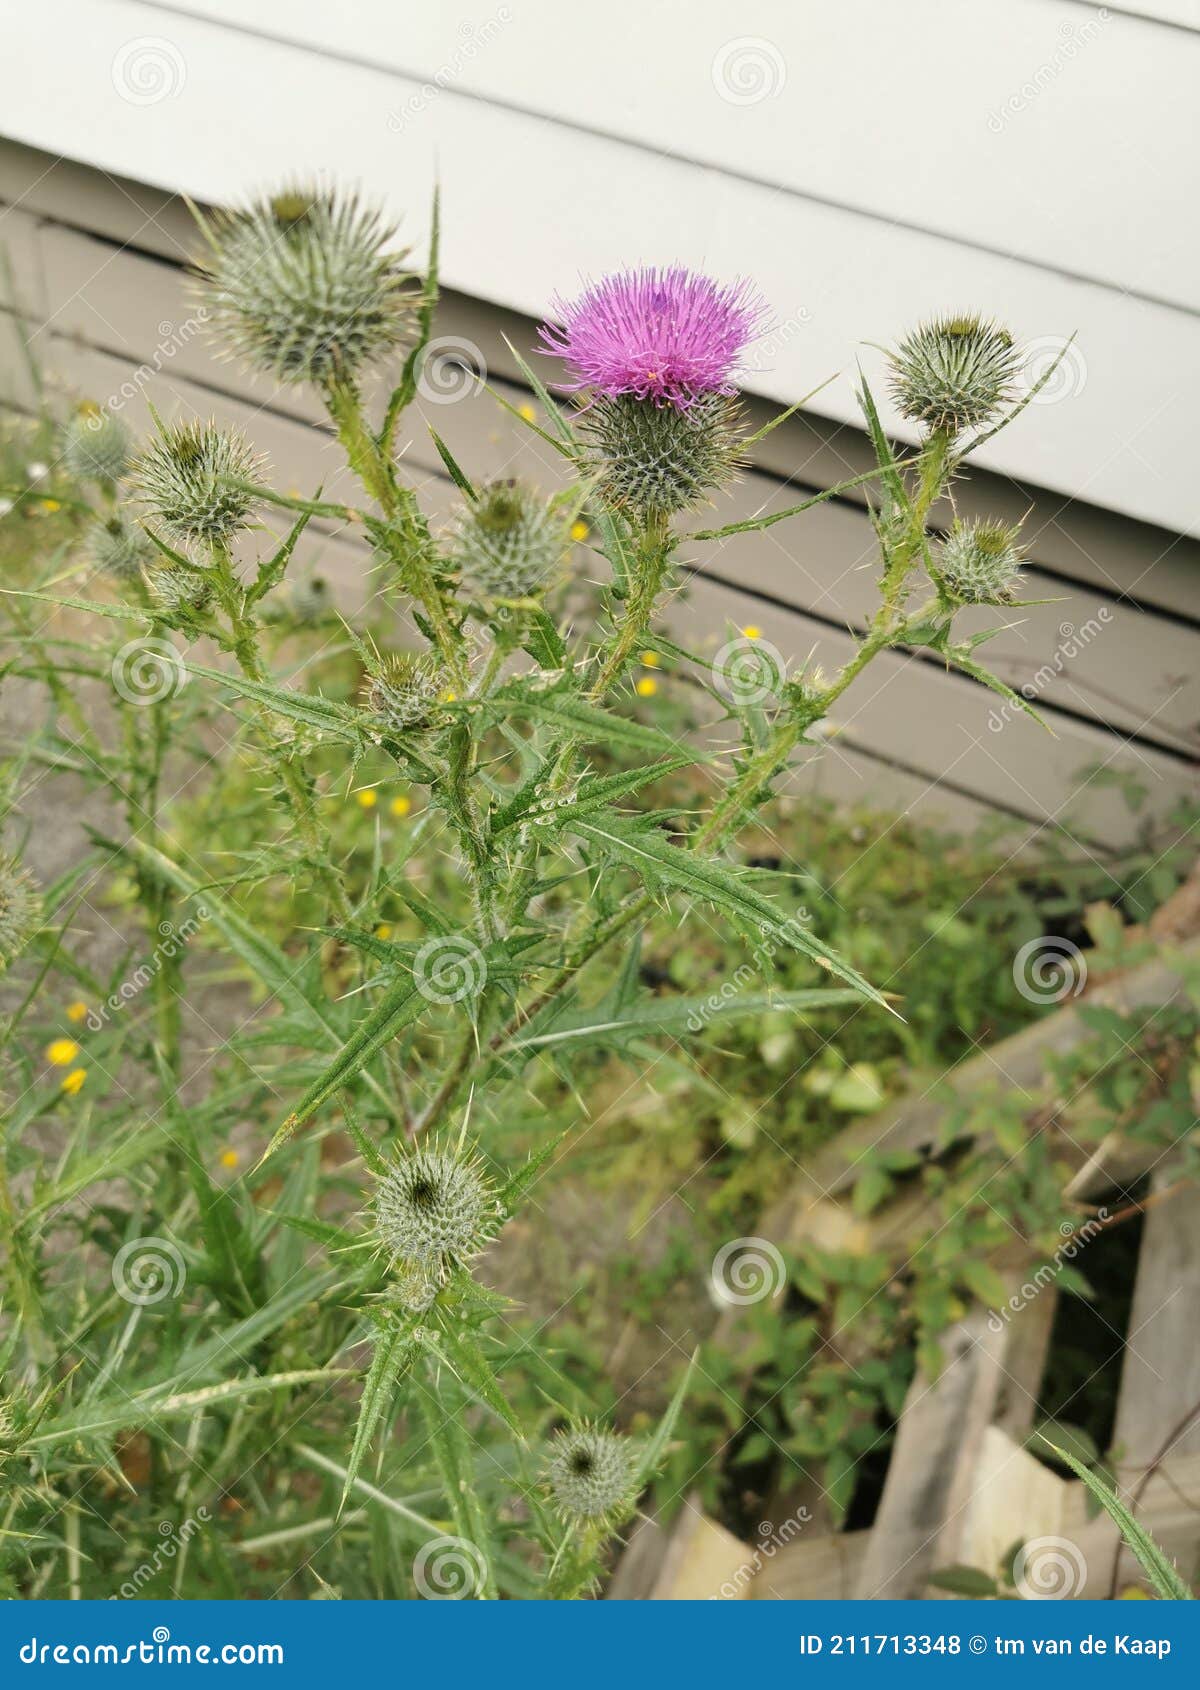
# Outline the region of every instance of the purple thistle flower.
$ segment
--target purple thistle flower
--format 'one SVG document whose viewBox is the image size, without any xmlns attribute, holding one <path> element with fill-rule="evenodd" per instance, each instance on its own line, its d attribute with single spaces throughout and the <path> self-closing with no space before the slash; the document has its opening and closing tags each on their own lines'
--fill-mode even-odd
<svg viewBox="0 0 1200 1690">
<path fill-rule="evenodd" d="M 574 302 L 551 301 L 551 309 L 562 324 L 542 326 L 543 352 L 564 358 L 574 379 L 567 391 L 589 388 L 610 399 L 625 395 L 684 410 L 701 394 L 732 394 L 731 378 L 744 347 L 761 331 L 766 307 L 749 282 L 741 281 L 725 286 L 680 266 L 619 272 L 589 284 Z"/>
</svg>

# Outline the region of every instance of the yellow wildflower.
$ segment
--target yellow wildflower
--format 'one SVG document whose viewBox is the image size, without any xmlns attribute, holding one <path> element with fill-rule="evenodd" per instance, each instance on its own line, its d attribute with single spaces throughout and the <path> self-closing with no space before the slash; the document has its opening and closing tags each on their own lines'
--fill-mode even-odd
<svg viewBox="0 0 1200 1690">
<path fill-rule="evenodd" d="M 76 1001 L 68 1005 L 66 1011 L 67 1019 L 73 1023 L 78 1023 L 87 1017 L 88 1011 L 86 1003 L 82 1001 Z"/>
<path fill-rule="evenodd" d="M 392 799 L 389 808 L 392 815 L 397 818 L 403 818 L 410 814 L 412 807 L 411 799 L 406 795 L 398 795 Z"/>
<path fill-rule="evenodd" d="M 653 676 L 644 676 L 637 681 L 635 690 L 639 696 L 646 698 L 654 696 L 658 689 L 658 682 Z"/>
<path fill-rule="evenodd" d="M 85 1083 L 87 1071 L 81 1067 L 72 1070 L 64 1076 L 61 1082 L 61 1090 L 65 1093 L 73 1096 L 78 1094 Z"/>
<path fill-rule="evenodd" d="M 55 1066 L 70 1067 L 79 1053 L 80 1047 L 75 1041 L 69 1038 L 62 1038 L 52 1041 L 46 1048 L 44 1054 L 47 1061 Z"/>
</svg>

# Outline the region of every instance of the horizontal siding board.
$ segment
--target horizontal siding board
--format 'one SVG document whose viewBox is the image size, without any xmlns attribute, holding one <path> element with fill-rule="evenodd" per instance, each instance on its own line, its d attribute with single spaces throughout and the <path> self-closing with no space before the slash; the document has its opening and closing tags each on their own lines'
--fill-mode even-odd
<svg viewBox="0 0 1200 1690">
<path fill-rule="evenodd" d="M 1027 612 L 998 615 L 1009 627 L 987 654 L 998 674 L 1015 688 L 1033 682 L 1041 700 L 1185 751 L 1200 749 L 1200 674 L 1196 674 L 1197 635 L 1169 622 L 1151 619 L 1107 595 L 1068 586 L 1031 570 L 1024 597 L 1056 601 Z M 318 402 L 305 389 L 283 388 L 216 359 L 179 271 L 49 223 L 42 231 L 38 269 L 56 332 L 120 351 L 148 377 L 148 397 L 190 377 L 313 422 L 324 422 Z M 861 507 L 831 501 L 782 526 L 695 550 L 702 567 L 820 618 L 862 627 L 876 604 L 875 536 Z M 504 412 L 492 394 L 481 389 L 451 404 L 422 401 L 409 425 L 406 459 L 423 473 L 441 470 L 427 431 L 436 428 L 471 475 L 519 474 L 549 485 L 559 480 L 559 467 L 551 450 Z M 750 473 L 696 527 L 786 508 L 804 495 L 796 489 Z M 473 345 L 469 334 L 451 329 L 454 311 L 438 332 L 448 342 Z M 987 613 L 973 612 L 963 620 L 967 632 L 986 625 Z M 496 390 L 518 404 L 524 392 L 499 380 Z M 126 371 L 115 394 L 138 384 Z M 1120 670 L 1115 671 L 1111 653 L 1122 651 Z M 450 371 L 445 392 L 457 391 Z"/>
<path fill-rule="evenodd" d="M 723 273 L 750 272 L 761 285 L 779 326 L 749 384 L 757 392 L 792 400 L 830 373 L 841 372 L 813 405 L 836 422 L 855 420 L 851 370 L 860 351 L 873 371 L 877 357 L 861 341 L 889 341 L 930 310 L 972 302 L 1006 317 L 1020 340 L 1078 331 L 1079 375 L 1062 403 L 1033 406 L 1023 428 L 1008 431 L 982 449 L 988 467 L 1185 532 L 1200 532 L 1191 486 L 1190 392 L 1200 365 L 1200 319 L 1185 312 L 823 201 L 779 194 L 779 189 L 585 131 L 557 128 L 549 141 L 544 120 L 446 90 L 429 102 L 420 124 L 392 131 L 387 123 L 412 85 L 388 73 L 242 35 L 234 45 L 226 28 L 172 13 L 170 29 L 187 69 L 174 95 L 150 106 L 131 106 L 114 91 L 110 66 L 125 45 L 146 34 L 146 8 L 121 0 L 96 8 L 47 0 L 23 16 L 15 51 L 0 67 L 7 130 L 15 139 L 205 198 L 239 199 L 255 184 L 318 168 L 354 180 L 389 200 L 419 248 L 427 212 L 425 187 L 439 174 L 446 194 L 445 274 L 448 284 L 537 316 L 555 288 L 631 260 L 673 257 Z M 1064 216 L 1061 174 L 1041 168 L 1029 191 L 1053 183 L 1054 205 L 1038 209 L 1041 222 Z M 50 84 L 33 69 L 53 57 L 58 73 Z M 405 205 L 397 203 L 397 182 L 409 184 Z M 1193 227 L 1174 215 L 1163 228 Z"/>
<path fill-rule="evenodd" d="M 1151 813 L 1161 816 L 1191 787 L 1190 771 L 1148 746 L 1133 746 L 1052 709 L 1056 700 L 1086 715 L 1103 691 L 1120 692 L 1103 715 L 1154 715 L 1173 732 L 1187 729 L 1178 699 L 1164 712 L 1158 690 L 1176 667 L 1193 688 L 1195 638 L 1165 619 L 1142 616 L 1118 603 L 1079 593 L 1067 606 L 1079 619 L 1101 602 L 1115 620 L 1083 653 L 1083 669 L 1045 689 L 1056 741 L 1020 718 L 995 731 L 987 725 L 996 701 L 981 689 L 928 663 L 887 655 L 848 694 L 838 733 L 812 766 L 795 771 L 796 791 L 817 790 L 878 809 L 900 804 L 961 821 L 994 804 L 1037 825 L 1050 817 L 1071 826 L 1084 846 L 1130 838 L 1135 822 L 1111 791 L 1073 792 L 1080 767 L 1098 762 L 1141 778 L 1149 788 Z M 694 576 L 686 596 L 672 607 L 671 623 L 686 641 L 715 643 L 727 625 L 754 622 L 794 661 L 815 648 L 818 660 L 833 668 L 849 655 L 852 643 L 839 624 L 860 622 L 872 601 L 870 531 L 859 507 L 831 502 L 788 525 L 725 548 L 696 548 L 695 562 L 720 571 L 746 591 Z M 154 354 L 145 335 L 179 318 L 182 279 L 177 269 L 18 212 L 10 215 L 22 292 L 37 292 L 55 319 L 44 340 L 47 363 L 81 393 L 102 398 L 121 391 L 132 369 Z M 146 400 L 239 423 L 269 452 L 280 485 L 305 488 L 323 481 L 331 498 L 353 491 L 329 435 L 309 425 L 312 410 L 302 394 L 241 390 L 241 373 L 213 359 L 202 338 L 188 336 L 145 386 L 136 381 L 128 412 L 136 427 L 148 423 Z M 423 408 L 473 475 L 522 473 L 548 484 L 558 469 L 551 453 L 484 393 L 458 403 Z M 315 524 L 297 564 L 329 571 L 341 601 L 351 606 L 386 589 L 353 536 L 317 533 Z M 424 429 L 415 427 L 407 457 L 434 522 L 444 522 L 456 499 Z M 996 648 L 1015 680 L 1045 658 L 1045 638 L 1067 618 L 1062 604 L 1026 613 L 1027 626 L 1042 630 L 1026 650 Z M 719 510 L 725 520 L 762 505 L 794 503 L 795 490 L 750 474 Z M 1107 688 L 1117 642 L 1121 649 L 1120 687 Z M 104 335 L 112 349 L 100 350 L 74 336 Z M 474 326 L 480 309 L 473 305 L 452 320 Z M 519 403 L 524 391 L 501 380 L 498 387 Z"/>
<path fill-rule="evenodd" d="M 956 792 L 1038 822 L 1053 819 L 1085 846 L 1097 841 L 1115 843 L 1132 837 L 1136 820 L 1110 790 L 1079 790 L 1078 775 L 1087 764 L 1103 764 L 1139 778 L 1148 786 L 1148 811 L 1162 817 L 1194 786 L 1186 770 L 1148 747 L 1125 746 L 1110 736 L 1049 713 L 1057 736 L 1052 738 L 1023 718 L 1009 722 L 998 735 L 987 727 L 992 697 L 979 687 L 911 659 L 884 653 L 859 681 L 838 715 L 838 733 L 851 748 L 868 752 L 876 768 L 889 762 L 931 783 L 930 800 L 936 800 L 938 779 L 944 777 Z M 729 625 L 740 627 L 754 620 L 792 663 L 809 655 L 831 670 L 847 660 L 853 649 L 851 638 L 793 610 L 763 606 L 762 599 L 694 576 L 686 593 L 671 605 L 667 621 L 683 642 L 715 652 Z M 168 387 L 183 412 L 213 414 L 218 421 L 248 428 L 282 473 L 303 487 L 323 478 L 332 497 L 350 487 L 333 469 L 332 443 L 307 424 L 199 388 L 175 376 Z M 60 352 L 83 392 L 105 392 L 122 381 L 127 366 L 108 355 L 63 340 L 50 346 L 52 363 Z M 414 483 L 435 519 L 449 510 L 454 494 L 446 479 L 432 472 Z M 145 394 L 131 401 L 131 421 L 147 426 L 149 415 Z M 862 802 L 872 802 L 869 766 L 865 768 Z M 836 758 L 842 751 L 836 737 L 823 751 Z M 859 790 L 861 781 L 845 776 L 845 790 Z M 318 532 L 310 540 L 318 555 L 324 538 Z"/>
<path fill-rule="evenodd" d="M 558 128 L 584 129 L 866 213 L 1194 308 L 1200 307 L 1196 229 L 1174 212 L 1194 155 L 1193 94 L 1200 67 L 1200 43 L 1182 42 L 1134 17 L 1059 0 L 972 0 L 947 28 L 945 0 L 831 7 L 822 0 L 764 0 L 749 21 L 732 18 L 727 0 L 607 0 L 604 29 L 587 30 L 587 76 L 576 75 L 583 28 L 569 25 L 557 0 L 467 1 L 452 7 L 395 8 L 383 0 L 351 0 L 333 9 L 322 0 L 291 0 L 284 15 L 271 9 L 248 14 L 243 0 L 149 0 L 168 35 L 180 10 L 230 26 L 229 52 L 248 51 L 255 34 L 393 72 L 414 90 L 398 97 L 395 122 L 412 129 L 433 116 L 423 84 L 550 120 L 543 145 L 555 146 Z M 1153 121 L 1112 122 L 1136 88 L 1154 89 Z M 887 168 L 897 144 L 897 101 L 903 101 L 905 169 Z M 1112 240 L 1113 218 L 1119 218 L 1124 238 Z"/>
<path fill-rule="evenodd" d="M 961 484 L 956 496 L 964 515 L 989 514 L 1011 522 L 1027 515 L 1026 533 L 1039 564 L 1065 576 L 1196 621 L 1200 616 L 1200 543 L 1182 536 L 979 470 Z M 123 243 L 127 259 L 143 249 L 179 262 L 195 251 L 195 225 L 179 200 L 134 183 L 119 182 L 67 160 L 56 160 L 10 143 L 0 145 L 0 199 L 21 202 L 21 210 L 0 208 L 0 238 L 36 213 L 69 225 L 85 221 L 108 240 Z M 791 419 L 755 447 L 754 462 L 766 471 L 810 489 L 826 487 L 864 472 L 872 463 L 869 446 L 861 431 L 810 413 Z M 460 294 L 445 294 L 438 323 L 476 348 L 490 372 L 518 383 L 520 375 L 505 337 L 519 348 L 534 344 L 536 326 L 526 317 Z M 128 288 L 143 337 L 148 312 L 137 301 L 152 284 L 142 271 Z M 167 314 L 179 312 L 180 282 L 163 281 L 161 298 Z M 762 400 L 750 400 L 752 426 L 761 426 L 775 411 Z M 72 265 L 102 265 L 104 256 L 83 249 Z M 850 503 L 865 504 L 865 491 L 853 490 L 844 497 Z M 1029 426 L 1028 415 L 1015 426 Z"/>
</svg>

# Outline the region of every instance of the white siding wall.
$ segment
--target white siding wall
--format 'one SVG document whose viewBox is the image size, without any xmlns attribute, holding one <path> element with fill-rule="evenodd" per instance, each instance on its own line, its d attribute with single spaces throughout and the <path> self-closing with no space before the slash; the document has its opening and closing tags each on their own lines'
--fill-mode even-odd
<svg viewBox="0 0 1200 1690">
<path fill-rule="evenodd" d="M 1195 93 L 1200 46 L 1193 0 L 1155 0 L 1105 9 L 1063 0 L 767 0 L 733 9 L 723 0 L 606 0 L 601 8 L 538 0 L 474 0 L 401 6 L 393 0 L 41 0 L 10 20 L 0 74 L 3 131 L 32 145 L 206 200 L 239 199 L 263 181 L 318 168 L 360 180 L 398 212 L 419 244 L 435 169 L 446 192 L 446 280 L 467 293 L 536 315 L 579 275 L 633 260 L 680 259 L 757 278 L 777 317 L 750 386 L 777 399 L 794 400 L 836 370 L 842 375 L 813 402 L 824 416 L 851 421 L 853 364 L 930 309 L 976 305 L 1006 318 L 1024 341 L 1078 333 L 1057 402 L 1041 402 L 983 454 L 992 469 L 1183 532 L 1198 533 L 1193 414 L 1200 369 Z"/>
</svg>

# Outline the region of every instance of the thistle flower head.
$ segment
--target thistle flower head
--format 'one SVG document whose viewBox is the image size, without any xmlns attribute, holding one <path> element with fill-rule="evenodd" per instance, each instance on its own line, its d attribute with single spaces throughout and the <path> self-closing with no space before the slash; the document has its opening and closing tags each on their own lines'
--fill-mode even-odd
<svg viewBox="0 0 1200 1690">
<path fill-rule="evenodd" d="M 366 363 L 410 338 L 417 300 L 401 252 L 385 250 L 395 231 L 382 215 L 356 198 L 302 185 L 217 218 L 207 231 L 210 249 L 201 264 L 212 322 L 232 351 L 285 382 L 351 381 Z"/>
<path fill-rule="evenodd" d="M 629 1439 L 589 1422 L 557 1432 L 552 1446 L 546 1477 L 562 1517 L 571 1521 L 598 1522 L 618 1515 L 635 1500 L 636 1471 L 635 1448 Z"/>
<path fill-rule="evenodd" d="M 260 479 L 261 462 L 240 430 L 218 428 L 216 424 L 190 421 L 163 429 L 135 466 L 138 489 L 145 504 L 172 534 L 185 541 L 224 545 L 245 525 L 255 500 L 248 486 Z"/>
<path fill-rule="evenodd" d="M 153 598 L 166 614 L 181 612 L 196 614 L 205 610 L 211 601 L 212 591 L 210 583 L 200 571 L 188 570 L 176 565 L 165 564 L 160 567 L 148 568 L 144 573 L 146 582 Z"/>
<path fill-rule="evenodd" d="M 628 395 L 600 398 L 585 411 L 580 425 L 591 467 L 599 476 L 599 492 L 609 504 L 643 520 L 652 513 L 669 515 L 697 505 L 735 476 L 740 460 L 742 408 L 736 399 L 715 391 L 695 397 L 686 409 L 648 403 Z"/>
<path fill-rule="evenodd" d="M 115 514 L 96 521 L 89 529 L 84 542 L 86 559 L 91 567 L 115 580 L 124 581 L 138 578 L 142 570 L 153 558 L 154 548 L 142 529 Z"/>
<path fill-rule="evenodd" d="M 331 603 L 328 582 L 321 575 L 309 574 L 293 583 L 288 607 L 295 620 L 301 624 L 308 625 L 318 622 L 330 612 Z"/>
<path fill-rule="evenodd" d="M 518 481 L 496 481 L 483 488 L 476 503 L 464 506 L 449 534 L 446 549 L 448 560 L 469 590 L 483 599 L 524 599 L 547 589 L 569 546 L 567 527 L 561 512 Z"/>
<path fill-rule="evenodd" d="M 446 696 L 446 684 L 443 672 L 437 661 L 428 653 L 397 652 L 384 656 L 366 682 L 365 697 L 368 708 L 394 731 L 421 729 L 429 726 L 436 713 L 438 703 Z"/>
<path fill-rule="evenodd" d="M 476 1158 L 431 1146 L 421 1146 L 404 1154 L 381 1179 L 376 1196 L 375 1216 L 378 1235 L 391 1260 L 407 1265 L 402 1285 L 414 1293 L 419 1281 L 437 1284 L 450 1268 L 464 1265 L 480 1252 L 493 1231 L 499 1213 L 495 1195 Z"/>
<path fill-rule="evenodd" d="M 112 484 L 119 480 L 128 466 L 132 439 L 131 433 L 117 417 L 90 403 L 79 407 L 62 432 L 62 459 L 69 473 L 77 479 L 91 479 Z"/>
<path fill-rule="evenodd" d="M 763 326 L 765 306 L 748 281 L 724 285 L 680 266 L 622 271 L 592 283 L 572 303 L 555 299 L 550 309 L 560 322 L 541 327 L 542 350 L 565 359 L 572 377 L 571 390 L 587 388 L 608 399 L 626 396 L 686 410 L 701 395 L 733 393 L 732 381 L 742 352 Z"/>
<path fill-rule="evenodd" d="M 981 520 L 972 522 L 956 521 L 942 544 L 938 565 L 939 571 L 947 587 L 965 604 L 1001 604 L 1011 602 L 1019 585 L 1023 551 L 1019 543 L 1019 529 L 994 521 Z"/>
<path fill-rule="evenodd" d="M 0 975 L 21 955 L 41 923 L 42 901 L 33 879 L 14 857 L 0 853 Z"/>
<path fill-rule="evenodd" d="M 933 429 L 956 435 L 988 421 L 1011 396 L 1018 359 L 1011 334 L 1004 328 L 973 314 L 935 319 L 904 338 L 891 356 L 890 389 L 904 415 Z"/>
</svg>

